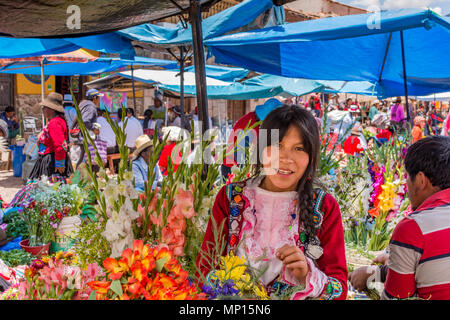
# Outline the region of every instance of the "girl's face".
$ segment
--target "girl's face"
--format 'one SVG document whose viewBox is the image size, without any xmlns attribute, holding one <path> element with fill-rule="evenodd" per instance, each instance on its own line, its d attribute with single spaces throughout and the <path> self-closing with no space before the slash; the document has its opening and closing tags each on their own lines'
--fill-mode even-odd
<svg viewBox="0 0 450 320">
<path fill-rule="evenodd" d="M 263 163 L 264 173 L 266 176 L 263 183 L 263 188 L 276 192 L 293 191 L 297 190 L 298 183 L 304 174 L 309 163 L 309 154 L 305 151 L 301 134 L 298 128 L 292 125 L 291 125 L 280 143 L 276 145 L 271 145 L 265 148 L 263 152 Z"/>
</svg>

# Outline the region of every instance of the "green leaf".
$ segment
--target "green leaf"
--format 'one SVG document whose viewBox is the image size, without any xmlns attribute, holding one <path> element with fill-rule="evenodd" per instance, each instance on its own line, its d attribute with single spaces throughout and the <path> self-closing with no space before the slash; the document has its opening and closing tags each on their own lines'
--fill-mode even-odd
<svg viewBox="0 0 450 320">
<path fill-rule="evenodd" d="M 96 291 L 92 290 L 94 291 L 91 291 L 90 296 L 89 294 L 88 300 L 96 300 Z"/>
<path fill-rule="evenodd" d="M 167 257 L 163 257 L 165 258 L 162 258 L 156 261 L 156 268 L 157 272 L 161 272 L 167 259 Z"/>
<path fill-rule="evenodd" d="M 119 296 L 122 296 L 123 294 L 122 286 L 120 280 L 115 280 L 111 282 L 110 289 Z"/>
</svg>

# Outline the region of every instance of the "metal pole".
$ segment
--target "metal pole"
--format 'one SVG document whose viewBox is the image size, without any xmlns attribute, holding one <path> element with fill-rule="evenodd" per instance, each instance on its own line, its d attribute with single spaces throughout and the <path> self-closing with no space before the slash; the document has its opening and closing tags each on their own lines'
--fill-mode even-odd
<svg viewBox="0 0 450 320">
<path fill-rule="evenodd" d="M 185 113 L 184 92 L 184 48 L 185 47 L 181 46 L 179 47 L 180 53 L 180 104 L 181 118 L 181 122 L 182 128 L 185 128 Z"/>
<path fill-rule="evenodd" d="M 209 128 L 208 106 L 206 82 L 205 61 L 201 21 L 202 19 L 201 15 L 200 0 L 190 0 L 189 17 L 191 22 L 192 30 L 193 46 L 194 60 L 196 83 L 197 101 L 199 120 L 202 121 L 202 133 L 204 134 Z"/>
<path fill-rule="evenodd" d="M 42 59 L 40 63 L 41 65 L 41 100 L 44 101 L 45 97 L 45 84 L 44 67 L 44 63 Z M 42 114 L 42 128 L 44 128 L 45 124 L 45 118 L 43 112 Z"/>
<path fill-rule="evenodd" d="M 134 74 L 134 70 L 133 65 L 131 65 L 131 69 L 132 83 L 133 100 L 134 111 L 136 112 L 136 102 L 135 87 Z"/>
<path fill-rule="evenodd" d="M 406 107 L 407 115 L 407 120 L 410 124 L 412 128 L 413 125 L 413 122 L 410 116 L 410 113 L 408 99 L 407 80 L 406 68 L 405 57 L 404 40 L 403 35 L 403 31 L 400 31 L 401 44 L 402 58 L 404 84 L 405 98 Z"/>
</svg>

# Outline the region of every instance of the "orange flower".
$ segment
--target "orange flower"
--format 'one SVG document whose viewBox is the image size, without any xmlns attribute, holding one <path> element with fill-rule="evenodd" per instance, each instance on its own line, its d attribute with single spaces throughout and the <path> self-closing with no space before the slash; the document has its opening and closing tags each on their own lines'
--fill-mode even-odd
<svg viewBox="0 0 450 320">
<path fill-rule="evenodd" d="M 101 300 L 105 298 L 108 291 L 111 283 L 106 281 L 92 281 L 86 284 L 93 290 L 96 291 L 96 298 L 97 300 Z"/>
<path fill-rule="evenodd" d="M 117 280 L 121 278 L 124 273 L 124 272 L 128 271 L 128 264 L 123 259 L 119 260 L 119 262 L 115 259 L 111 258 L 107 258 L 103 261 L 103 265 L 107 271 L 107 272 L 111 273 L 107 276 L 112 280 Z"/>
</svg>

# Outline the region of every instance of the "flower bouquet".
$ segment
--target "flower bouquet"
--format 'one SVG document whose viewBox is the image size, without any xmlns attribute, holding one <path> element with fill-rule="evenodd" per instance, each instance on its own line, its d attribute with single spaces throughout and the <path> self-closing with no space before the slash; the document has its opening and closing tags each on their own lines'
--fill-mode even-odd
<svg viewBox="0 0 450 320">
<path fill-rule="evenodd" d="M 39 260 L 34 260 L 32 264 L 25 269 L 25 277 L 21 279 L 16 287 L 17 291 L 13 298 L 23 300 L 87 300 L 92 290 L 86 283 L 96 280 L 99 277 L 103 275 L 103 271 L 98 265 L 94 264 L 89 265 L 85 270 L 80 269 L 76 264 L 76 259 L 72 252 L 59 252 L 53 256 L 46 256 Z"/>
<path fill-rule="evenodd" d="M 152 248 L 149 244 L 145 244 L 140 240 L 135 240 L 133 244 L 133 249 L 129 248 L 123 251 L 120 259 L 108 258 L 103 262 L 107 274 L 106 279 L 88 282 L 88 284 L 94 291 L 90 294 L 90 299 L 105 300 L 128 300 L 132 299 L 159 300 L 204 300 L 207 296 L 203 293 L 198 293 L 196 287 L 189 283 L 187 272 L 181 268 L 176 258 L 170 250 L 164 247 L 158 247 Z"/>
<path fill-rule="evenodd" d="M 263 287 L 259 284 L 247 265 L 245 259 L 232 254 L 230 255 L 220 257 L 220 264 L 219 269 L 209 273 L 206 279 L 206 283 L 203 284 L 202 291 L 209 295 L 209 299 L 223 300 L 224 299 L 249 299 L 268 300 L 269 296 Z"/>
</svg>

